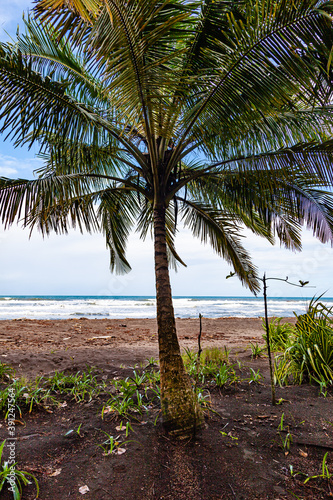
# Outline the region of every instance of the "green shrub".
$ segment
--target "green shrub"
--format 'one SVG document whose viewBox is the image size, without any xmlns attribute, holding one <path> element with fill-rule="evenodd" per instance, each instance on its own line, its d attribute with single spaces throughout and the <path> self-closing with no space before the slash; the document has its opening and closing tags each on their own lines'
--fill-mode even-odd
<svg viewBox="0 0 333 500">
<path fill-rule="evenodd" d="M 281 387 L 288 385 L 289 383 L 298 384 L 302 382 L 303 377 L 297 366 L 287 352 L 279 354 L 275 357 L 274 362 L 274 371 L 273 376 L 275 385 L 279 385 Z"/>
<path fill-rule="evenodd" d="M 272 319 L 269 325 L 270 343 L 271 351 L 278 351 L 282 352 L 286 350 L 294 341 L 295 329 L 294 325 L 287 323 L 281 323 L 282 317 Z M 263 337 L 267 344 L 267 334 L 263 334 Z M 264 319 L 262 324 L 265 331 L 266 329 Z"/>
<path fill-rule="evenodd" d="M 317 299 L 312 299 L 305 314 L 297 316 L 297 320 L 295 332 L 295 339 L 293 343 L 287 351 L 297 370 L 305 380 L 320 382 L 324 381 L 333 385 L 333 325 L 332 308 L 329 308 Z"/>
</svg>

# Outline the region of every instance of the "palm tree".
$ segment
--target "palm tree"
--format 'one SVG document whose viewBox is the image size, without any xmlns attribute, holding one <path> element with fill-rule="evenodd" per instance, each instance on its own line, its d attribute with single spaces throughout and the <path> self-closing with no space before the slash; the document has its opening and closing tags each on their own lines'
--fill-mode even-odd
<svg viewBox="0 0 333 500">
<path fill-rule="evenodd" d="M 244 285 L 254 292 L 260 290 L 256 270 L 241 242 L 241 228 L 245 227 L 273 242 L 276 235 L 287 248 L 301 249 L 300 226 L 307 225 L 322 242 L 332 241 L 333 217 L 330 124 L 332 109 L 330 105 L 331 93 L 332 2 L 323 3 L 307 0 L 259 0 L 255 1 L 205 0 L 38 0 L 33 15 L 26 20 L 26 33 L 18 36 L 17 42 L 0 45 L 0 110 L 1 128 L 17 145 L 38 143 L 45 163 L 35 180 L 13 180 L 2 178 L 0 182 L 0 216 L 6 227 L 19 219 L 32 229 L 38 227 L 45 235 L 51 231 L 66 232 L 69 226 L 77 226 L 82 230 L 103 231 L 110 251 L 111 270 L 126 272 L 131 268 L 126 259 L 126 242 L 135 223 L 143 239 L 151 230 L 154 240 L 157 314 L 161 377 L 161 402 L 165 427 L 173 435 L 188 436 L 202 426 L 203 418 L 182 362 L 176 331 L 168 266 L 183 263 L 174 246 L 178 219 L 204 242 L 209 242 L 217 253 L 231 264 Z"/>
</svg>

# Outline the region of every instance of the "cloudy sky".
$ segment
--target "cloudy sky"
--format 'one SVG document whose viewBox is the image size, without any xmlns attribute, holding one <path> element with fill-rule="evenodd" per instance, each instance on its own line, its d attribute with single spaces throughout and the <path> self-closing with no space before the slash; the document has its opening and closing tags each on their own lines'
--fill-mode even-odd
<svg viewBox="0 0 333 500">
<path fill-rule="evenodd" d="M 38 233 L 33 234 L 29 240 L 29 233 L 16 226 L 5 232 L 0 225 L 0 295 L 65 295 L 70 294 L 93 295 L 154 295 L 153 250 L 151 241 L 142 242 L 134 233 L 128 247 L 128 255 L 133 271 L 127 275 L 119 277 L 110 274 L 108 264 L 108 255 L 102 235 L 82 235 L 74 231 L 65 236 L 52 235 L 44 240 Z M 266 272 L 268 276 L 286 277 L 297 282 L 301 279 L 310 281 L 316 288 L 307 290 L 291 287 L 283 283 L 271 282 L 269 296 L 309 296 L 327 291 L 327 296 L 333 296 L 332 276 L 333 272 L 332 250 L 329 246 L 318 243 L 309 232 L 304 232 L 303 252 L 296 254 L 273 246 L 247 232 L 244 244 L 251 254 L 261 273 Z M 178 251 L 187 264 L 188 268 L 181 268 L 177 274 L 172 272 L 172 286 L 174 295 L 243 296 L 251 294 L 241 286 L 237 278 L 225 279 L 230 270 L 229 266 L 214 254 L 208 246 L 203 246 L 186 232 L 181 232 L 176 241 Z M 0 176 L 32 178 L 32 171 L 40 165 L 40 161 L 35 156 L 36 151 L 28 151 L 24 149 L 14 149 L 9 142 L 0 137 Z M 0 41 L 7 40 L 8 34 L 14 36 L 23 12 L 33 5 L 27 0 L 0 0 Z"/>
</svg>

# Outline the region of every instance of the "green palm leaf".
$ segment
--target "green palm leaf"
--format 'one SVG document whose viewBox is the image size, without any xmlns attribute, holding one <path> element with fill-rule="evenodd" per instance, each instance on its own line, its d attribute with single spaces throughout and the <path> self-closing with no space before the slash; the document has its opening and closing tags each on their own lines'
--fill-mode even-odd
<svg viewBox="0 0 333 500">
<path fill-rule="evenodd" d="M 182 216 L 185 227 L 189 227 L 195 237 L 200 238 L 203 243 L 209 242 L 216 253 L 221 256 L 234 267 L 235 271 L 243 283 L 249 287 L 251 291 L 256 292 L 260 290 L 260 286 L 257 280 L 257 275 L 256 268 L 252 263 L 248 254 L 240 242 L 240 228 L 237 224 L 235 216 L 215 210 L 211 207 L 197 202 L 176 197 L 182 202 Z"/>
</svg>

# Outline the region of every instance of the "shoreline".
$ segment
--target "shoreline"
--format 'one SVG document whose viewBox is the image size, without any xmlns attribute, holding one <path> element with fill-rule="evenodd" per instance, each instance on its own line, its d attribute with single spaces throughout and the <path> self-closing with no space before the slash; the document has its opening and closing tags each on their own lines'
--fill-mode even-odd
<svg viewBox="0 0 333 500">
<path fill-rule="evenodd" d="M 70 320 L 77 321 L 82 317 L 89 319 L 124 320 L 129 318 L 135 320 L 148 318 L 152 320 L 156 319 L 156 301 L 154 297 L 137 296 L 119 296 L 107 297 L 85 296 L 46 296 L 13 298 L 15 297 L 0 298 L 0 321 L 29 319 L 42 320 Z M 188 319 L 198 319 L 200 313 L 205 318 L 219 319 L 224 318 L 261 318 L 264 314 L 264 297 L 206 297 L 202 296 L 184 297 L 179 296 L 173 298 L 174 313 L 177 318 Z M 268 297 L 268 314 L 272 317 L 292 317 L 294 313 L 303 314 L 307 309 L 309 302 L 306 298 Z M 328 298 L 325 303 L 330 307 L 332 303 Z"/>
</svg>

